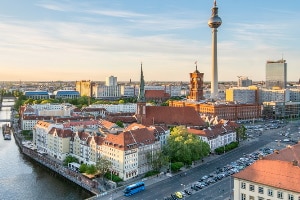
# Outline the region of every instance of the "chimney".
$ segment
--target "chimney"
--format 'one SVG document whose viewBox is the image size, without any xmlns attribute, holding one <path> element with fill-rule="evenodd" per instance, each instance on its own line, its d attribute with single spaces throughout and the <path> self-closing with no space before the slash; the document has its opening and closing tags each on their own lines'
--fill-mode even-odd
<svg viewBox="0 0 300 200">
<path fill-rule="evenodd" d="M 292 162 L 293 166 L 298 166 L 298 161 L 297 160 L 293 160 Z"/>
<path fill-rule="evenodd" d="M 259 160 L 262 160 L 263 159 L 263 155 L 259 154 Z"/>
</svg>

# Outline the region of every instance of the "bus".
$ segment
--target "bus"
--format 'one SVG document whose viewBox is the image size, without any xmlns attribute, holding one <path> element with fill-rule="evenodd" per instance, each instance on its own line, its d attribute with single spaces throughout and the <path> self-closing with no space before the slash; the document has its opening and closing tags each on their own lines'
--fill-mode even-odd
<svg viewBox="0 0 300 200">
<path fill-rule="evenodd" d="M 145 190 L 145 186 L 144 182 L 138 182 L 136 183 L 135 183 L 126 187 L 123 192 L 124 192 L 124 196 L 130 196 L 141 191 Z"/>
</svg>

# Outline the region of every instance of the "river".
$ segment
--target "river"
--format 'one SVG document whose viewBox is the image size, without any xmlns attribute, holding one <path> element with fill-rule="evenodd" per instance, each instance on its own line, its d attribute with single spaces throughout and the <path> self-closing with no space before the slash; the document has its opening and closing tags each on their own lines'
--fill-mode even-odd
<svg viewBox="0 0 300 200">
<path fill-rule="evenodd" d="M 22 154 L 13 137 L 11 140 L 4 140 L 2 133 L 2 129 L 0 129 L 1 133 L 0 138 L 0 199 L 3 200 L 65 200 L 79 200 L 91 197 L 91 194 L 78 186 L 61 177 Z M 3 107 L 0 111 L 0 119 L 5 119 L 9 118 L 11 112 L 9 107 Z M 12 105 L 14 102 L 8 102 L 4 100 L 3 105 Z M 0 122 L 0 126 L 2 127 L 3 122 Z"/>
</svg>

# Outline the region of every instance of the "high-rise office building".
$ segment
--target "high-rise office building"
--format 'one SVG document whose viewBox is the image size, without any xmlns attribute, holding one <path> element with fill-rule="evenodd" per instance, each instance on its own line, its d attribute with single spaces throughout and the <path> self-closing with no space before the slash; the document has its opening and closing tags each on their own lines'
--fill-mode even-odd
<svg viewBox="0 0 300 200">
<path fill-rule="evenodd" d="M 108 86 L 117 86 L 117 77 L 111 76 L 110 77 L 106 77 L 106 81 L 105 85 Z"/>
<path fill-rule="evenodd" d="M 280 59 L 282 60 L 274 61 L 267 61 L 266 66 L 266 88 L 270 89 L 275 88 L 285 89 L 286 88 L 287 80 L 287 65 L 286 60 Z"/>
</svg>

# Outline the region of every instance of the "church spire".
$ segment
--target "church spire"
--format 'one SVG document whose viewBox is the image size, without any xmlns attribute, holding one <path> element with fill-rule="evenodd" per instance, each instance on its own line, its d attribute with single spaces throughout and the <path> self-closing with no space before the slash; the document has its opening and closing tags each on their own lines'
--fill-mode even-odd
<svg viewBox="0 0 300 200">
<path fill-rule="evenodd" d="M 138 97 L 137 101 L 140 102 L 145 102 L 145 88 L 144 90 L 145 85 L 143 73 L 142 64 L 141 62 L 141 69 L 140 80 L 140 84 Z"/>
</svg>

